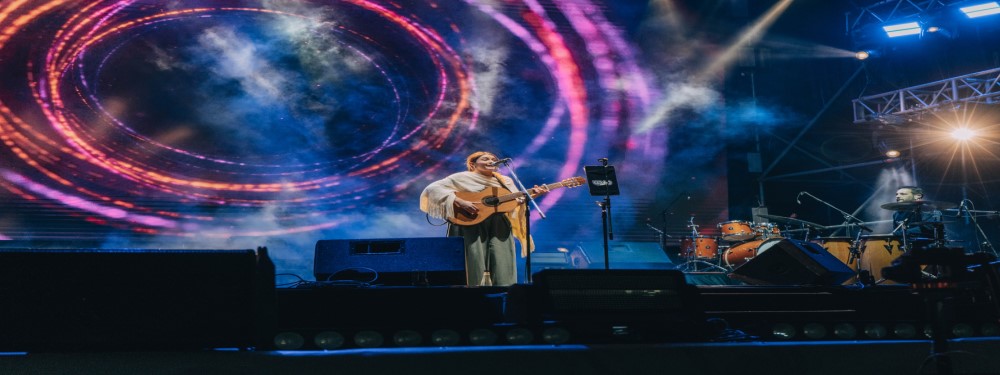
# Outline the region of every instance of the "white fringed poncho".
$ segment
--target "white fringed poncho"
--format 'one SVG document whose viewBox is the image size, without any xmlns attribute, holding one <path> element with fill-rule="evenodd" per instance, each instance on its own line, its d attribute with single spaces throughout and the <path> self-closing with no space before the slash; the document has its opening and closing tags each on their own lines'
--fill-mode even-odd
<svg viewBox="0 0 1000 375">
<path fill-rule="evenodd" d="M 512 179 L 494 172 L 494 177 L 487 177 L 479 173 L 466 171 L 452 174 L 427 186 L 420 195 L 420 209 L 432 217 L 440 219 L 447 219 L 454 216 L 454 210 L 455 192 L 478 192 L 490 187 L 502 187 L 511 191 L 518 191 L 510 188 L 514 186 Z M 522 257 L 527 255 L 524 247 L 526 235 L 523 217 L 524 213 L 523 207 L 519 205 L 515 210 L 506 214 L 512 225 L 513 236 L 522 243 Z M 504 181 L 502 186 L 497 177 Z"/>
</svg>

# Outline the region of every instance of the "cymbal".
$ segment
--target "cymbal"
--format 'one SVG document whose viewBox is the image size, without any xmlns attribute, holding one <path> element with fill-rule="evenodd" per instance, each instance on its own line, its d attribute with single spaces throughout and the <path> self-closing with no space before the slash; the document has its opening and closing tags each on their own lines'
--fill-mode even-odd
<svg viewBox="0 0 1000 375">
<path fill-rule="evenodd" d="M 910 201 L 908 202 L 894 202 L 882 204 L 880 207 L 888 210 L 909 210 L 916 209 L 919 207 L 925 207 L 933 209 L 947 209 L 956 207 L 958 205 L 950 202 L 936 201 Z"/>
<path fill-rule="evenodd" d="M 783 223 L 795 225 L 799 225 L 812 228 L 821 229 L 826 228 L 819 224 L 803 220 L 788 217 L 773 215 L 763 214 L 759 214 L 758 217 L 765 218 L 771 220 L 775 222 Z"/>
</svg>

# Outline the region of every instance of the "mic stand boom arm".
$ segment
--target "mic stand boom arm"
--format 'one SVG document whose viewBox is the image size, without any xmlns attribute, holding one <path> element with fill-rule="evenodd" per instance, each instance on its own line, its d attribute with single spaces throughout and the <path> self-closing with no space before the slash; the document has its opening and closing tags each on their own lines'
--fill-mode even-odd
<svg viewBox="0 0 1000 375">
<path fill-rule="evenodd" d="M 547 218 L 542 211 L 537 205 L 532 195 L 525 187 L 518 177 L 515 170 L 509 163 L 510 159 L 505 159 L 501 161 L 507 168 L 511 175 L 511 177 L 519 190 L 525 192 L 525 196 L 529 203 L 525 205 L 524 219 L 525 235 L 525 243 L 522 243 L 522 247 L 526 250 L 525 265 L 525 281 L 530 284 L 532 282 L 531 263 L 532 242 L 531 238 L 530 225 L 531 219 L 530 217 L 532 204 L 538 211 L 539 215 L 542 219 Z"/>
<path fill-rule="evenodd" d="M 847 212 L 842 210 L 835 206 L 807 192 L 801 192 L 800 194 L 808 196 L 821 203 L 837 211 L 842 214 L 845 219 L 845 224 L 849 224 L 854 221 L 858 227 L 867 232 L 872 232 L 872 229 L 864 225 L 862 220 Z"/>
</svg>

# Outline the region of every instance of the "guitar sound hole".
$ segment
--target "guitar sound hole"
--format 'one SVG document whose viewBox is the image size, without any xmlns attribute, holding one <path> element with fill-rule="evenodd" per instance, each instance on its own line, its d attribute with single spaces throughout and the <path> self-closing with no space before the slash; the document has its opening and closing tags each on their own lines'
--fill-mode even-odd
<svg viewBox="0 0 1000 375">
<path fill-rule="evenodd" d="M 483 199 L 483 203 L 486 205 L 491 206 L 495 206 L 499 204 L 500 203 L 498 198 L 496 197 L 487 197 Z"/>
</svg>

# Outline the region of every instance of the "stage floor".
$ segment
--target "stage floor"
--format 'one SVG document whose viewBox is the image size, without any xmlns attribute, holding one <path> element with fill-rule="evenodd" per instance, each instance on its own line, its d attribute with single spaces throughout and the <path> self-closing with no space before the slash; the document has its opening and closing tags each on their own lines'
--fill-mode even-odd
<svg viewBox="0 0 1000 375">
<path fill-rule="evenodd" d="M 936 364 L 931 361 L 931 343 L 927 341 L 840 341 L 836 342 L 800 342 L 686 343 L 634 345 L 552 345 L 427 348 L 359 349 L 332 351 L 291 351 L 251 352 L 244 351 L 39 353 L 29 354 L 9 353 L 0 357 L 0 374 L 148 374 L 341 374 L 524 374 L 772 374 L 855 375 L 866 374 L 893 375 L 934 374 Z M 952 341 L 949 358 L 955 374 L 998 374 L 1000 370 L 1000 339 L 962 339 Z"/>
</svg>

